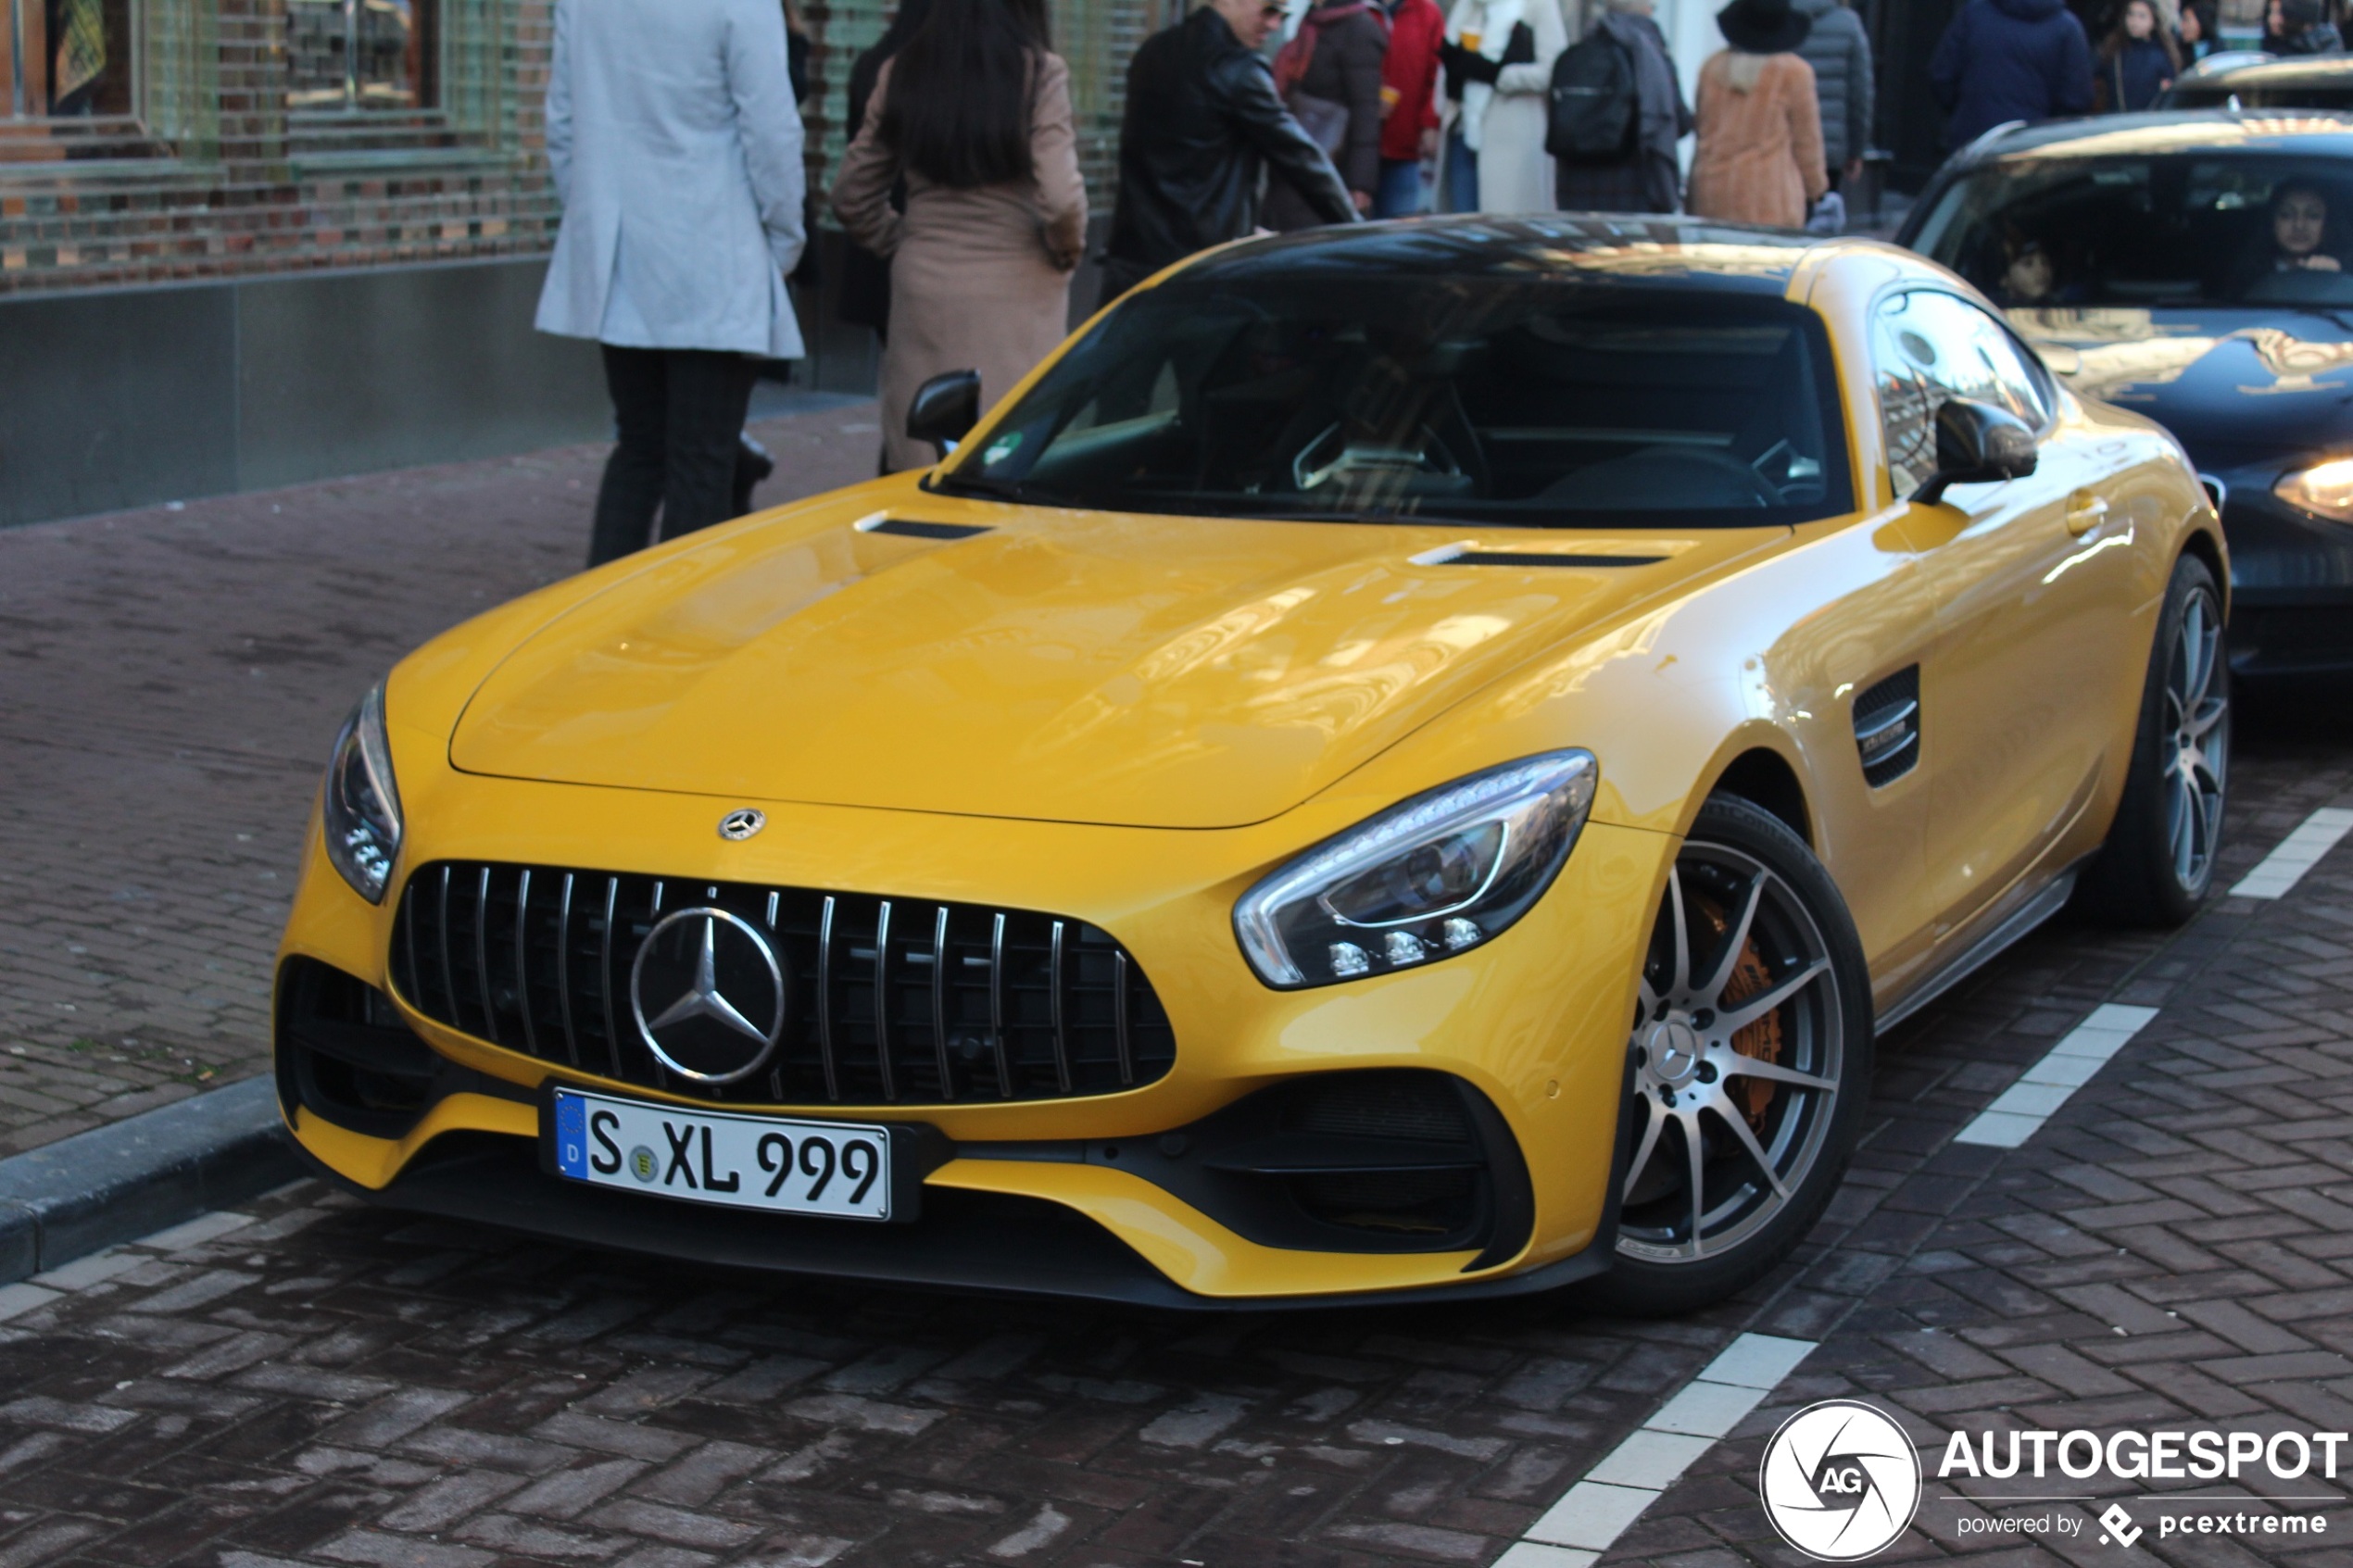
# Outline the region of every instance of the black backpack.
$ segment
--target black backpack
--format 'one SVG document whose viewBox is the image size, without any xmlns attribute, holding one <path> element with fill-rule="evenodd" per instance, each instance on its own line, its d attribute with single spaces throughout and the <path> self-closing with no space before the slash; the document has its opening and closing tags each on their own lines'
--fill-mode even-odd
<svg viewBox="0 0 2353 1568">
<path fill-rule="evenodd" d="M 1639 107 L 1635 66 L 1628 50 L 1598 29 L 1560 55 L 1552 77 L 1546 151 L 1557 160 L 1573 165 L 1617 164 L 1630 157 L 1634 150 Z"/>
</svg>

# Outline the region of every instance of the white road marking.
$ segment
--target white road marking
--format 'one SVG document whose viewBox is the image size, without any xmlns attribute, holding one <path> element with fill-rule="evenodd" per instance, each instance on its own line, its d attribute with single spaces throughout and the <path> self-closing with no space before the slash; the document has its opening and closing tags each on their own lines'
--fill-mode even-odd
<svg viewBox="0 0 2353 1568">
<path fill-rule="evenodd" d="M 2283 897 L 2331 849 L 2353 829 L 2353 809 L 2328 807 L 2315 811 L 2230 891 L 2230 896 L 2271 898 Z"/>
<path fill-rule="evenodd" d="M 1957 1135 L 1956 1143 L 2000 1148 L 2020 1148 L 2124 1046 L 2158 1015 L 2156 1009 L 2108 1003 L 2096 1009 Z"/>
<path fill-rule="evenodd" d="M 17 1283 L 0 1286 L 0 1323 L 11 1320 L 60 1298 L 60 1293 L 26 1283 Z"/>
<path fill-rule="evenodd" d="M 180 1224 L 138 1239 L 128 1245 L 165 1251 L 183 1250 L 254 1223 L 253 1216 L 232 1210 L 219 1210 L 207 1213 Z"/>
<path fill-rule="evenodd" d="M 1498 1560 L 1493 1568 L 1589 1568 L 1642 1512 L 1718 1440 L 1730 1433 L 1819 1343 L 1749 1333 L 1738 1338 L 1670 1399 L 1642 1425 L 1591 1469 Z"/>
<path fill-rule="evenodd" d="M 31 1283 L 42 1287 L 65 1292 L 77 1292 L 129 1271 L 149 1260 L 111 1248 L 90 1254 L 32 1277 Z"/>
</svg>

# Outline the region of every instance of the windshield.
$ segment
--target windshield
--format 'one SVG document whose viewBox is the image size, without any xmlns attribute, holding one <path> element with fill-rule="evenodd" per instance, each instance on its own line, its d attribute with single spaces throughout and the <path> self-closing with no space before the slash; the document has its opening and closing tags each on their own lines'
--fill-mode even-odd
<svg viewBox="0 0 2353 1568">
<path fill-rule="evenodd" d="M 2353 252 L 2353 164 L 2286 156 L 2178 156 L 2022 159 L 1979 169 L 1947 187 L 1919 232 L 1915 247 L 1960 273 L 2007 307 L 2353 305 L 2353 280 L 2345 268 Z"/>
<path fill-rule="evenodd" d="M 1180 280 L 1134 295 L 1072 347 L 942 482 L 944 488 L 1046 505 L 1159 513 L 1365 521 L 1444 520 L 1541 526 L 1754 526 L 1796 522 L 1851 510 L 1851 485 L 1828 343 L 1813 313 L 1776 299 L 1625 286 L 1577 278 L 1532 280 L 1418 276 L 1253 279 L 1246 293 Z"/>
</svg>

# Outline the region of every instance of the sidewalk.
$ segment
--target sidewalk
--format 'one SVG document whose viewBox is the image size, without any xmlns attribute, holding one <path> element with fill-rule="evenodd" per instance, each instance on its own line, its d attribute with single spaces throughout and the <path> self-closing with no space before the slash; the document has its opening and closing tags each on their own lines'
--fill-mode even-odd
<svg viewBox="0 0 2353 1568">
<path fill-rule="evenodd" d="M 408 649 L 473 613 L 577 570 L 605 446 L 365 477 L 0 532 L 0 1158 L 252 1074 L 267 1065 L 270 972 L 308 810 L 335 725 L 360 693 Z M 752 426 L 779 465 L 758 500 L 772 506 L 870 477 L 880 430 L 871 403 L 768 419 Z"/>
</svg>

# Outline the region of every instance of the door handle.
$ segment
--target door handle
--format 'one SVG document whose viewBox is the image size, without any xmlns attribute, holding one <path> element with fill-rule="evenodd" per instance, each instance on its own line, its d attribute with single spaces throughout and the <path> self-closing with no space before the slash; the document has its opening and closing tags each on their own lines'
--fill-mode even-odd
<svg viewBox="0 0 2353 1568">
<path fill-rule="evenodd" d="M 2081 537 L 2100 526 L 2108 515 L 2109 506 L 2106 500 L 2087 492 L 2079 492 L 2070 496 L 2065 517 L 2066 527 L 2071 535 Z"/>
</svg>

